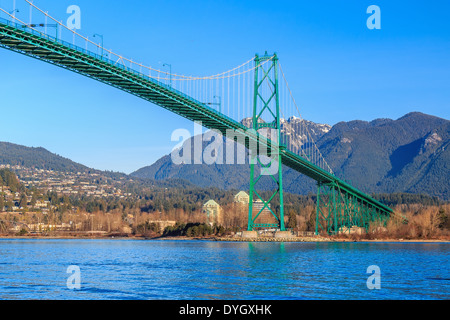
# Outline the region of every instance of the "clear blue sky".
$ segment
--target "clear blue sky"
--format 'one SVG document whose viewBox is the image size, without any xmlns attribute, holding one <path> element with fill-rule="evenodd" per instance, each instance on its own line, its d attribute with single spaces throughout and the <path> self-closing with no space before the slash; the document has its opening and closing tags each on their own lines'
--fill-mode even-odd
<svg viewBox="0 0 450 320">
<path fill-rule="evenodd" d="M 356 119 L 398 118 L 411 111 L 418 111 L 450 119 L 450 4 L 449 0 L 417 1 L 354 0 L 340 1 L 246 1 L 242 0 L 210 1 L 143 1 L 34 0 L 35 4 L 62 20 L 67 20 L 66 8 L 73 3 L 81 8 L 82 28 L 79 32 L 91 37 L 95 33 L 103 34 L 105 47 L 147 65 L 160 66 L 164 63 L 172 63 L 173 73 L 207 75 L 227 70 L 253 57 L 255 53 L 277 52 L 303 117 L 314 122 L 333 124 Z M 193 131 L 193 124 L 167 111 L 118 90 L 84 77 L 33 59 L 0 48 L 0 94 L 1 111 L 0 140 L 31 146 L 41 146 L 55 153 L 94 168 L 129 173 L 153 162 L 170 151 L 176 143 L 170 141 L 172 131 L 181 127 Z M 381 30 L 368 30 L 366 8 L 373 3 L 381 8 Z M 12 8 L 12 0 L 0 0 L 0 8 Z M 24 18 L 28 9 L 18 6 Z"/>
</svg>

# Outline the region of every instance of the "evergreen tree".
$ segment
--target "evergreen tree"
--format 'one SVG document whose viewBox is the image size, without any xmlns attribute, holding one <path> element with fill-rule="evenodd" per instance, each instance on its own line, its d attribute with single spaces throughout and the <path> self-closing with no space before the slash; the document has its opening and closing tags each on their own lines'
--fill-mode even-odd
<svg viewBox="0 0 450 320">
<path fill-rule="evenodd" d="M 19 204 L 19 208 L 24 208 L 24 209 L 26 208 L 28 203 L 26 194 L 24 193 L 22 193 L 20 199 Z"/>
<path fill-rule="evenodd" d="M 293 209 L 289 209 L 288 217 L 288 221 L 287 226 L 288 228 L 293 229 L 297 227 L 297 221 L 295 211 Z"/>
<path fill-rule="evenodd" d="M 31 201 L 30 202 L 30 206 L 34 207 L 36 205 L 37 199 L 37 191 L 34 191 L 32 195 Z"/>
<path fill-rule="evenodd" d="M 307 231 L 315 231 L 316 223 L 316 214 L 315 210 L 312 210 L 308 221 L 307 222 Z"/>
<path fill-rule="evenodd" d="M 6 203 L 7 211 L 10 212 L 12 211 L 12 207 L 14 206 L 13 202 L 9 199 Z"/>
</svg>

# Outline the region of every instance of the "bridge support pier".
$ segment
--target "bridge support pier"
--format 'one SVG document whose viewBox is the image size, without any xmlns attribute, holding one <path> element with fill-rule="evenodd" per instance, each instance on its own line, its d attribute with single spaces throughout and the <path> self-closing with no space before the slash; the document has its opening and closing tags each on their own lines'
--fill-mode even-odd
<svg viewBox="0 0 450 320">
<path fill-rule="evenodd" d="M 293 234 L 289 231 L 276 231 L 274 235 L 275 238 L 292 238 L 293 236 Z"/>
<path fill-rule="evenodd" d="M 357 227 L 364 228 L 367 233 L 371 224 L 376 224 L 380 226 L 385 226 L 390 217 L 375 206 L 362 199 L 355 194 L 341 190 L 336 182 L 326 183 L 318 182 L 317 192 L 315 233 L 317 236 L 321 230 L 328 234 L 349 233 L 352 227 Z"/>
<path fill-rule="evenodd" d="M 253 238 L 257 238 L 258 234 L 257 235 L 257 231 L 242 231 L 242 238 L 250 239 Z"/>
</svg>

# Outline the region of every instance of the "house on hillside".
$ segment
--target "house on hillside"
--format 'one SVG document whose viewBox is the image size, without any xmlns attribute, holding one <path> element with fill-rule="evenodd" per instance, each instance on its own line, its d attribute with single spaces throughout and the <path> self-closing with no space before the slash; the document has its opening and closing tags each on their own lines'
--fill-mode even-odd
<svg viewBox="0 0 450 320">
<path fill-rule="evenodd" d="M 207 218 L 207 223 L 212 224 L 216 223 L 218 224 L 222 224 L 222 217 L 221 208 L 219 204 L 213 200 L 208 200 L 203 206 L 203 213 L 206 214 Z"/>
<path fill-rule="evenodd" d="M 248 205 L 249 201 L 249 195 L 247 193 L 243 191 L 239 191 L 234 197 L 234 202 L 237 203 L 244 204 Z"/>
</svg>

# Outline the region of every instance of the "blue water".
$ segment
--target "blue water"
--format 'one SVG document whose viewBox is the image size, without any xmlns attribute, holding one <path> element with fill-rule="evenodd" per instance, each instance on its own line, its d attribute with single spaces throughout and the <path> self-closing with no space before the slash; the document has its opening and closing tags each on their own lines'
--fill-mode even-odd
<svg viewBox="0 0 450 320">
<path fill-rule="evenodd" d="M 257 243 L 235 242 L 193 241 L 90 240 L 35 240 L 21 239 L 15 240 L 1 239 L 0 244 L 0 299 L 121 299 L 219 299 L 223 300 L 236 299 L 280 300 L 285 299 L 450 299 L 450 243 L 374 243 L 362 242 L 328 243 Z M 80 267 L 80 289 L 70 289 L 67 285 L 67 269 L 71 264 Z M 380 267 L 380 289 L 368 289 L 367 280 L 371 274 L 366 271 L 371 264 Z"/>
</svg>

